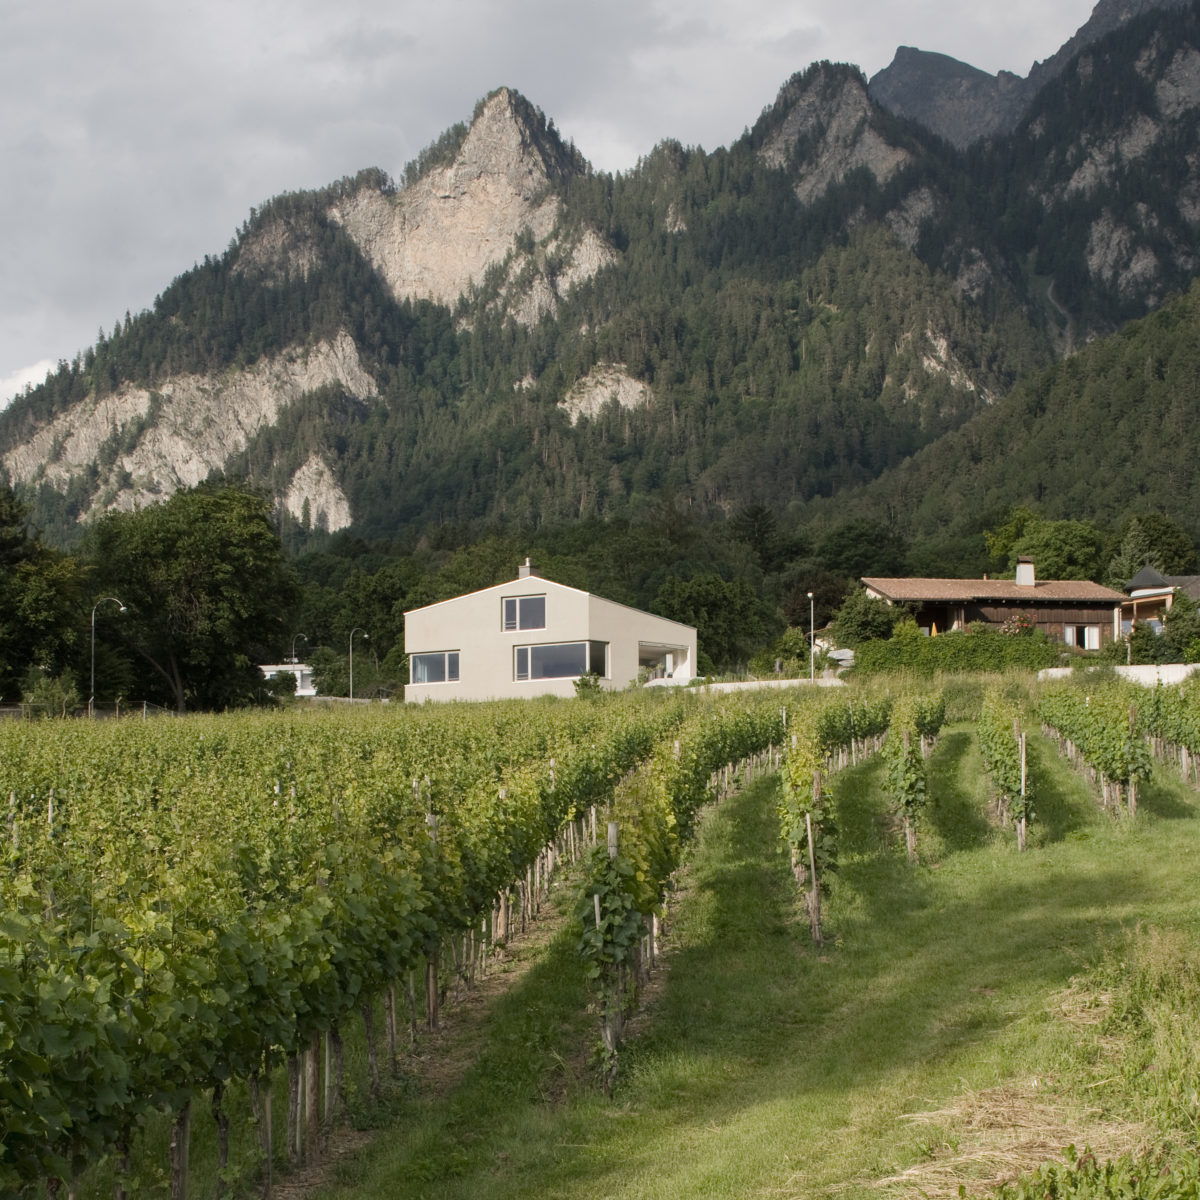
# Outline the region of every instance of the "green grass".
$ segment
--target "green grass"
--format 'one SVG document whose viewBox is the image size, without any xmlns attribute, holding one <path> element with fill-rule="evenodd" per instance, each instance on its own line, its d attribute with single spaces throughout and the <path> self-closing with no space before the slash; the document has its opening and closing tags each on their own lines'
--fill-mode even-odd
<svg viewBox="0 0 1200 1200">
<path fill-rule="evenodd" d="M 1029 739 L 1038 810 L 1026 854 L 988 818 L 987 795 L 970 726 L 949 727 L 930 762 L 931 801 L 919 828 L 920 866 L 908 866 L 871 763 L 845 772 L 835 781 L 842 859 L 825 908 L 829 942 L 819 951 L 810 941 L 777 838 L 772 780 L 762 780 L 712 813 L 701 829 L 673 919 L 669 966 L 622 1057 L 619 1085 L 606 1101 L 579 1055 L 582 1005 L 570 934 L 563 935 L 495 1015 L 487 1047 L 457 1089 L 402 1105 L 395 1126 L 366 1153 L 338 1168 L 342 1182 L 322 1196 L 362 1197 L 705 1197 L 877 1195 L 872 1182 L 947 1154 L 965 1136 L 952 1119 L 908 1120 L 1002 1085 L 1039 1093 L 1101 1125 L 1128 1110 L 1148 1121 L 1167 1112 L 1129 1071 L 1104 1058 L 1111 1033 L 1066 1022 L 1052 999 L 1082 974 L 1112 961 L 1140 925 L 1196 935 L 1200 912 L 1192 882 L 1200 832 L 1194 795 L 1163 773 L 1144 789 L 1137 822 L 1102 814 L 1085 784 L 1037 737 Z"/>
</svg>

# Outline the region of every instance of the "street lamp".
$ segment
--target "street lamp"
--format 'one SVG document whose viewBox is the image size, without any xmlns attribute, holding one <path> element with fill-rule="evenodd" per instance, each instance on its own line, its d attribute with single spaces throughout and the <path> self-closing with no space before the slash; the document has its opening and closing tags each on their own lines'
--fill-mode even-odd
<svg viewBox="0 0 1200 1200">
<path fill-rule="evenodd" d="M 296 655 L 296 641 L 302 638 L 307 641 L 307 637 L 302 633 L 297 633 L 292 640 L 291 655 L 290 662 L 295 665 L 298 661 Z"/>
<path fill-rule="evenodd" d="M 815 636 L 814 593 L 810 590 L 807 594 L 810 604 L 810 682 L 815 682 Z"/>
<path fill-rule="evenodd" d="M 95 629 L 96 611 L 101 604 L 107 602 L 113 602 L 118 604 L 120 613 L 126 612 L 126 607 L 119 599 L 110 596 L 100 598 L 93 607 L 91 614 L 91 670 L 89 703 L 88 708 L 90 717 L 94 715 L 95 669 Z"/>
<path fill-rule="evenodd" d="M 349 697 L 352 701 L 354 697 L 353 672 L 353 640 L 355 633 L 362 633 L 364 639 L 369 639 L 369 634 L 364 630 L 359 627 L 355 627 L 350 633 L 349 644 Z"/>
</svg>

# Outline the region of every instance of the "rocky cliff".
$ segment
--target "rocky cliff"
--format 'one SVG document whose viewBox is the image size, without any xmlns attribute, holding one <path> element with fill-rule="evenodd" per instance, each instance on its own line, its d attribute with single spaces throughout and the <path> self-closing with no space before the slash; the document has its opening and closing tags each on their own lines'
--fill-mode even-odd
<svg viewBox="0 0 1200 1200">
<path fill-rule="evenodd" d="M 435 169 L 395 195 L 366 187 L 331 207 L 329 217 L 342 225 L 383 277 L 397 299 L 427 299 L 451 306 L 480 285 L 489 270 L 516 258 L 509 285 L 534 261 L 533 246 L 561 260 L 554 277 L 541 270 L 530 271 L 521 295 L 514 298 L 513 308 L 528 322 L 551 308 L 560 291 L 612 259 L 610 248 L 599 245 L 595 233 L 571 241 L 553 238 L 562 212 L 561 186 L 571 173 L 583 169 L 533 125 L 528 108 L 509 89 L 499 89 L 482 106 L 452 164 Z M 533 243 L 525 253 L 518 252 L 519 240 Z"/>
<path fill-rule="evenodd" d="M 759 158 L 765 165 L 790 170 L 797 198 L 807 204 L 858 168 L 866 168 L 878 183 L 884 183 L 911 158 L 906 150 L 890 142 L 875 126 L 873 106 L 868 96 L 866 82 L 859 73 L 827 65 L 792 78 L 782 89 L 767 119 L 772 128 L 759 149 Z"/>
<path fill-rule="evenodd" d="M 0 463 L 15 485 L 46 485 L 64 493 L 77 478 L 92 476 L 96 482 L 81 515 L 96 509 L 130 509 L 165 498 L 180 488 L 193 486 L 220 470 L 301 396 L 332 384 L 364 400 L 377 394 L 376 382 L 362 367 L 355 343 L 346 335 L 308 349 L 297 349 L 242 370 L 233 370 L 216 377 L 185 375 L 167 379 L 155 390 L 127 385 L 108 395 L 88 398 L 59 414 L 27 441 L 4 453 Z M 338 515 L 342 509 L 332 503 L 325 506 Z"/>
</svg>

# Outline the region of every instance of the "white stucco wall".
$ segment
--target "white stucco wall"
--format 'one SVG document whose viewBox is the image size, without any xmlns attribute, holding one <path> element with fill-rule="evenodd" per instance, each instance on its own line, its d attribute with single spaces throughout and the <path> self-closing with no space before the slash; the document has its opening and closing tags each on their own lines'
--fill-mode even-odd
<svg viewBox="0 0 1200 1200">
<path fill-rule="evenodd" d="M 1155 665 L 1116 666 L 1114 670 L 1120 676 L 1150 688 L 1161 682 L 1165 685 L 1177 684 L 1200 670 L 1200 664 L 1163 664 Z M 1072 667 L 1045 668 L 1038 672 L 1038 680 L 1051 680 L 1069 678 L 1073 672 Z"/>
<path fill-rule="evenodd" d="M 405 652 L 412 654 L 457 651 L 459 655 L 459 680 L 441 683 L 409 684 L 405 690 L 405 700 L 478 700 L 574 694 L 574 678 L 518 680 L 514 678 L 514 648 L 568 642 L 599 641 L 608 643 L 608 674 L 601 685 L 610 690 L 623 689 L 638 676 L 639 648 L 644 644 L 677 646 L 674 682 L 685 683 L 694 675 L 697 649 L 695 629 L 546 579 L 530 576 L 405 613 Z M 503 627 L 503 600 L 530 596 L 546 596 L 545 628 L 507 631 Z"/>
</svg>

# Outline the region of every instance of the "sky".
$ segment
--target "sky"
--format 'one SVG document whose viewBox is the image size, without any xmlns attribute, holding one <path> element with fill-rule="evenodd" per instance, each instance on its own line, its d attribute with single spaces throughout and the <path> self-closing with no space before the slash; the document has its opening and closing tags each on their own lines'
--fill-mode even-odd
<svg viewBox="0 0 1200 1200">
<path fill-rule="evenodd" d="M 821 59 L 857 64 L 869 76 L 889 64 L 899 44 L 945 53 L 987 71 L 1027 74 L 1033 62 L 1050 56 L 1088 19 L 1095 0 L 1008 0 L 1005 4 L 936 0 L 617 0 L 235 0 L 13 0 L 0 18 L 0 405 L 63 358 L 70 359 L 125 315 L 150 307 L 159 291 L 207 254 L 222 254 L 253 207 L 282 192 L 317 188 L 373 165 L 396 175 L 448 126 L 469 119 L 477 100 L 501 85 L 521 91 L 600 170 L 625 171 L 666 137 L 712 150 L 739 138 L 792 74 Z"/>
</svg>

